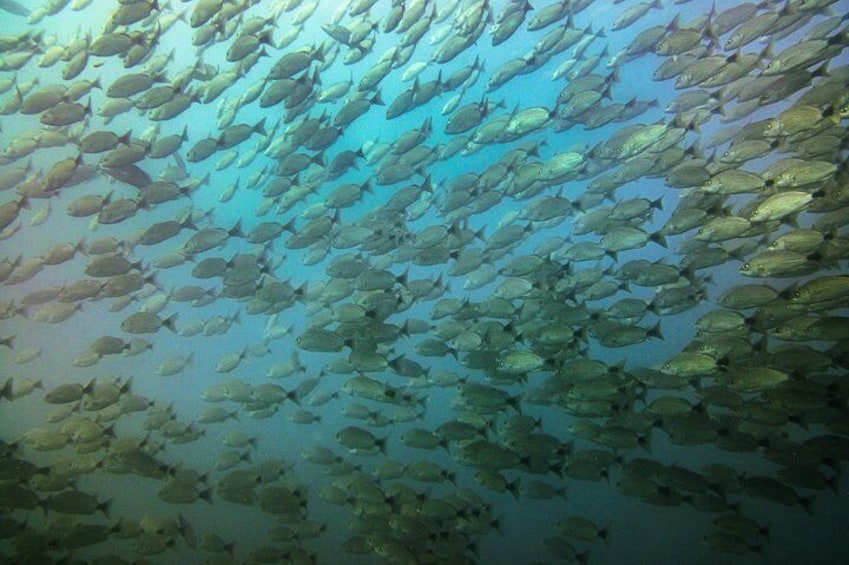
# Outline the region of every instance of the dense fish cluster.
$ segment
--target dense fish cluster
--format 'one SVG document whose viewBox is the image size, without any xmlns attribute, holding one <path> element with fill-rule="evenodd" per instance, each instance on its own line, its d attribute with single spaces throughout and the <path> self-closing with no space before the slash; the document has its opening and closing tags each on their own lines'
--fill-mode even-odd
<svg viewBox="0 0 849 565">
<path fill-rule="evenodd" d="M 843 469 L 849 456 L 849 233 L 849 78 L 847 1 L 823 0 L 742 2 L 455 0 L 49 0 L 38 6 L 0 0 L 0 231 L 0 360 L 0 556 L 9 563 L 665 563 L 841 561 L 814 532 L 838 532 L 847 518 Z"/>
</svg>

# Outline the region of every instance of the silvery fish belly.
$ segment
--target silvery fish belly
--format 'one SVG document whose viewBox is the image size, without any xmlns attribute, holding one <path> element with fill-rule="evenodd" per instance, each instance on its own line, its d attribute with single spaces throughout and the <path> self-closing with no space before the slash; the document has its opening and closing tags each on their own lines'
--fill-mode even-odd
<svg viewBox="0 0 849 565">
<path fill-rule="evenodd" d="M 849 426 L 849 100 L 849 0 L 339 0 L 0 0 L 0 560 L 11 563 L 636 563 L 844 563 Z"/>
</svg>

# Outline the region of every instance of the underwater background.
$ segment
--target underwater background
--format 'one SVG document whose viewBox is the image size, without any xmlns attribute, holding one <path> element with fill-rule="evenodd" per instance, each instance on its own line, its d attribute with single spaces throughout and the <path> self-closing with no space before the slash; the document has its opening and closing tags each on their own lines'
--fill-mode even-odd
<svg viewBox="0 0 849 565">
<path fill-rule="evenodd" d="M 663 63 L 716 58 L 716 72 L 737 61 L 725 42 L 749 17 L 715 39 L 710 23 L 737 2 L 564 2 L 555 24 L 529 30 L 543 3 L 378 1 L 358 16 L 359 3 L 305 2 L 169 2 L 125 27 L 113 23 L 125 3 L 95 0 L 83 6 L 27 4 L 29 17 L 0 11 L 2 54 L 3 241 L 0 432 L 3 443 L 2 554 L 6 562 L 92 562 L 543 563 L 578 560 L 593 563 L 845 563 L 849 509 L 843 467 L 848 456 L 846 288 L 791 309 L 793 292 L 815 278 L 846 275 L 847 82 L 846 2 L 763 2 L 751 10 L 776 15 L 738 51 L 758 59 L 738 80 L 758 78 L 770 61 L 820 26 L 825 38 L 799 67 L 770 75 L 779 100 L 742 102 L 718 84 L 688 110 L 669 109 L 681 94 L 699 89 L 652 78 Z M 107 119 L 109 85 L 156 62 L 162 70 L 129 100 L 183 77 L 189 107 L 168 120 L 132 106 Z M 749 217 L 772 193 L 798 190 L 801 205 L 724 241 L 699 242 L 694 233 L 716 217 Z M 819 246 L 769 264 L 779 275 L 748 276 L 740 269 L 784 234 L 801 228 L 820 233 Z M 820 104 L 816 121 L 790 135 L 767 136 L 749 125 L 772 123 L 804 95 L 840 83 Z M 267 78 L 278 60 L 299 50 L 311 59 L 289 77 L 310 88 L 303 103 L 262 105 L 260 96 L 285 77 Z M 125 135 L 141 153 L 124 167 L 97 166 L 103 154 L 80 152 L 81 139 L 96 130 Z M 598 76 L 588 112 L 619 103 L 610 123 L 589 128 L 561 91 L 582 74 Z M 686 28 L 693 21 L 694 46 L 675 55 L 627 52 L 652 27 L 661 38 Z M 128 69 L 120 54 L 91 55 L 93 39 L 123 32 L 151 52 Z M 29 94 L 83 80 L 100 82 L 77 101 L 58 96 L 41 112 L 21 112 Z M 777 162 L 791 157 L 834 165 L 808 184 L 783 183 Z M 724 170 L 740 168 L 764 176 L 763 186 L 737 192 L 705 187 Z M 770 300 L 734 310 L 721 299 L 744 285 L 770 285 Z M 386 113 L 406 91 L 437 80 L 434 97 L 389 120 Z M 558 25 L 576 38 L 563 52 L 526 57 Z M 719 166 L 731 140 L 767 142 L 760 155 Z M 98 211 L 120 199 L 132 200 L 139 209 L 115 224 L 98 221 Z M 824 332 L 792 334 L 777 331 L 795 317 L 828 318 Z M 61 127 L 44 123 L 45 111 L 76 102 L 84 115 Z M 642 260 L 679 268 L 671 281 L 641 283 Z M 326 145 L 292 133 L 308 117 L 334 132 Z M 139 288 L 106 296 L 102 282 L 131 272 L 142 276 Z M 524 14 L 514 34 L 493 46 L 498 15 Z M 194 268 L 209 256 L 225 259 L 224 277 L 199 278 Z M 163 159 L 149 156 L 155 141 L 186 133 L 178 150 Z M 246 60 L 263 52 L 252 67 L 228 59 L 228 50 L 247 29 Z M 515 135 L 475 144 L 475 133 L 498 120 Z M 395 12 L 423 29 L 419 39 L 385 28 Z M 148 186 L 158 180 L 176 183 L 176 197 L 151 204 Z M 626 224 L 639 232 L 632 246 L 602 238 L 613 226 Z M 450 61 L 436 62 L 446 41 L 478 35 Z M 683 232 L 670 228 L 688 198 L 700 213 Z M 352 256 L 375 280 L 330 274 Z M 754 367 L 770 367 L 772 382 L 739 383 L 734 376 Z M 100 195 L 92 216 L 71 215 L 68 207 L 85 195 Z M 361 191 L 338 208 L 326 203 L 334 190 L 351 182 Z M 100 281 L 92 295 L 74 300 L 65 289 L 84 278 Z M 567 152 L 579 163 L 561 175 L 540 166 Z M 39 320 L 38 310 L 61 303 L 73 305 L 60 322 Z M 637 315 L 616 318 L 610 310 L 624 298 L 642 301 Z M 66 262 L 44 263 L 50 246 L 68 243 L 74 251 Z M 63 55 L 81 44 L 86 60 L 73 78 Z M 512 118 L 535 106 L 547 109 L 527 131 Z M 151 244 L 138 243 L 160 221 L 177 232 Z M 416 481 L 407 466 L 430 461 L 441 472 Z M 212 229 L 210 249 L 189 253 L 184 243 Z M 120 339 L 117 350 L 92 355 L 93 343 L 107 335 Z M 611 175 L 643 158 L 645 167 L 620 185 Z M 524 56 L 523 71 L 498 87 L 491 81 Z M 146 310 L 158 320 L 151 330 L 134 327 L 130 316 Z M 189 154 L 204 137 L 213 139 L 213 154 L 197 161 Z M 462 439 L 438 428 L 455 420 L 476 430 Z M 114 237 L 114 255 L 92 253 L 92 241 Z M 562 524 L 575 515 L 594 521 L 600 533 Z M 59 402 L 46 397 L 69 382 L 84 386 Z M 363 33 L 361 43 L 346 45 L 334 24 Z M 567 255 L 581 241 L 595 244 L 587 260 Z M 656 298 L 668 288 L 684 288 L 678 301 L 663 305 Z M 353 151 L 353 165 L 331 173 L 334 157 Z M 339 117 L 354 99 L 364 113 L 346 124 Z M 320 92 L 351 80 L 338 100 L 322 100 Z M 643 6 L 645 14 L 618 30 L 616 19 Z M 544 344 L 541 331 L 552 324 L 566 336 Z M 552 79 L 552 73 L 571 58 L 575 75 Z M 613 208 L 626 201 L 638 211 L 619 221 Z M 93 260 L 105 256 L 106 276 L 90 275 Z M 60 506 L 60 495 L 71 490 L 95 496 L 78 498 Z M 703 321 L 718 311 L 731 312 L 716 328 Z M 577 378 L 572 360 L 597 361 Z M 465 69 L 470 76 L 448 90 L 446 80 Z M 210 9 L 209 24 L 192 26 L 192 16 Z M 626 326 L 629 344 L 605 341 Z M 217 97 L 208 85 L 233 72 Z M 677 151 L 666 170 L 657 164 L 664 151 Z M 583 234 L 575 226 L 592 213 L 595 224 Z M 115 179 L 139 173 L 148 175 L 148 184 Z M 403 189 L 413 199 L 387 211 Z M 808 69 L 798 89 L 781 87 Z M 254 229 L 275 221 L 267 241 Z M 222 132 L 245 138 L 229 148 Z M 389 56 L 382 79 L 374 66 Z M 669 181 L 672 168 L 692 169 Z"/>
</svg>

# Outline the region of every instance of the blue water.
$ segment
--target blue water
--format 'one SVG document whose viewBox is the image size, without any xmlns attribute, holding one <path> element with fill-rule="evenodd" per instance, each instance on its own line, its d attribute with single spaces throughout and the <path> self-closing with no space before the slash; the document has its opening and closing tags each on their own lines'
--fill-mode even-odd
<svg viewBox="0 0 849 565">
<path fill-rule="evenodd" d="M 541 544 L 541 538 L 555 535 L 554 524 L 568 515 L 582 515 L 610 528 L 610 542 L 574 542 L 579 551 L 590 550 L 590 563 L 844 563 L 847 547 L 842 530 L 849 519 L 844 479 L 837 492 L 798 490 L 806 496 L 816 494 L 815 513 L 808 517 L 800 506 L 786 507 L 751 497 L 735 498 L 746 515 L 771 528 L 763 556 L 739 557 L 712 552 L 701 541 L 714 516 L 687 506 L 655 507 L 616 492 L 621 471 L 614 466 L 609 481 L 590 482 L 506 471 L 507 479 L 540 480 L 567 487 L 567 500 L 519 500 L 483 489 L 473 479 L 475 469 L 458 464 L 447 452 L 409 449 L 400 442 L 401 433 L 413 427 L 432 429 L 454 417 L 455 388 L 421 387 L 387 371 L 370 375 L 427 398 L 420 420 L 371 429 L 379 437 L 388 437 L 387 457 L 404 462 L 431 460 L 458 474 L 456 485 L 479 492 L 502 527 L 475 538 L 479 563 L 557 562 Z M 177 329 L 191 322 L 241 312 L 241 321 L 222 336 L 175 336 L 164 330 L 150 336 L 154 349 L 135 357 L 109 355 L 87 369 L 71 364 L 99 335 L 134 337 L 120 331 L 121 322 L 144 303 L 142 295 L 120 312 L 110 312 L 110 300 L 84 301 L 80 312 L 61 324 L 43 324 L 18 316 L 0 321 L 0 338 L 15 334 L 15 351 L 0 347 L 3 379 L 40 379 L 46 392 L 63 383 L 133 377 L 132 390 L 175 410 L 180 421 L 191 422 L 206 406 L 201 392 L 233 378 L 255 386 L 268 381 L 268 368 L 291 357 L 295 337 L 306 330 L 312 305 L 299 302 L 279 314 L 277 324 L 293 327 L 292 336 L 270 342 L 266 355 L 248 355 L 232 373 L 222 375 L 213 369 L 223 355 L 261 346 L 268 316 L 247 314 L 245 303 L 223 297 L 200 308 L 172 301 L 162 315 L 178 314 Z M 339 397 L 313 410 L 322 421 L 300 426 L 287 418 L 298 408 L 287 402 L 269 419 L 253 419 L 243 410 L 238 421 L 196 426 L 206 432 L 199 440 L 185 444 L 166 443 L 159 459 L 210 474 L 210 486 L 225 474 L 211 469 L 216 456 L 227 449 L 220 440 L 234 429 L 256 438 L 252 462 L 280 458 L 294 465 L 287 479 L 306 488 L 309 519 L 328 525 L 321 537 L 301 543 L 321 563 L 374 563 L 381 557 L 345 555 L 341 543 L 351 536 L 352 511 L 325 503 L 318 494 L 332 479 L 300 455 L 312 445 L 326 446 L 369 473 L 383 458 L 347 454 L 334 437 L 343 426 L 364 425 L 341 414 L 346 404 L 358 402 L 390 414 L 393 407 L 351 398 L 339 389 L 351 375 L 322 373 L 322 369 L 341 354 L 298 352 L 308 371 L 275 383 L 290 391 L 307 377 L 321 377 L 317 392 L 340 391 Z M 114 197 L 134 197 L 136 190 L 99 174 L 81 186 L 65 188 L 52 200 L 33 199 L 17 221 L 21 230 L 0 243 L 0 257 L 36 257 L 52 244 L 104 237 L 131 238 L 153 223 L 171 219 L 181 210 L 211 211 L 214 226 L 228 228 L 240 219 L 246 233 L 262 221 L 286 221 L 321 201 L 339 184 L 365 182 L 375 171 L 363 161 L 338 179 L 325 183 L 286 213 L 255 214 L 263 199 L 260 189 L 245 189 L 248 178 L 266 168 L 272 174 L 275 160 L 260 154 L 249 167 L 214 170 L 221 152 L 198 164 L 187 163 L 187 173 L 196 180 L 211 172 L 211 181 L 187 198 L 161 205 L 120 224 L 92 228 L 87 220 L 65 215 L 67 204 L 84 194 L 114 192 Z M 253 550 L 264 545 L 286 547 L 267 538 L 275 519 L 255 506 L 234 505 L 215 496 L 212 504 L 170 505 L 157 499 L 160 481 L 97 471 L 79 478 L 77 488 L 112 501 L 109 518 L 87 517 L 86 522 L 106 523 L 152 515 L 174 520 L 181 513 L 198 535 L 214 532 L 235 543 L 235 561 L 245 563 Z M 659 105 L 627 124 L 614 123 L 588 132 L 578 125 L 560 133 L 549 127 L 511 145 L 495 144 L 427 166 L 440 203 L 448 185 L 462 173 L 481 173 L 511 148 L 528 141 L 544 142 L 542 158 L 568 150 L 583 151 L 630 124 L 671 119 L 662 109 L 678 94 L 671 83 L 650 80 L 662 58 L 651 54 L 622 64 L 613 102 L 658 100 Z M 487 70 L 464 94 L 461 105 L 486 97 L 503 105 L 492 117 L 520 108 L 554 105 L 564 81 L 549 80 L 563 55 L 487 94 L 486 78 L 506 60 L 525 55 L 548 29 L 529 33 L 525 25 L 503 45 L 490 47 L 489 27 L 477 44 L 446 65 L 429 64 L 419 77 L 424 82 L 448 75 L 479 57 Z M 95 114 L 86 128 L 138 135 L 155 126 L 159 137 L 189 131 L 182 155 L 199 139 L 218 136 L 217 111 L 263 78 L 283 52 L 327 40 L 319 25 L 330 20 L 338 3 L 323 1 L 294 42 L 265 58 L 210 105 L 195 104 L 174 120 L 154 124 L 134 110 L 115 118 L 108 126 Z M 717 299 L 732 285 L 759 282 L 738 275 L 738 261 L 709 270 L 713 282 L 703 303 L 684 313 L 660 317 L 664 339 L 611 350 L 590 339 L 586 356 L 628 369 L 660 366 L 695 339 L 694 321 L 717 306 Z M 454 91 L 389 122 L 385 108 L 411 83 L 401 83 L 402 68 L 393 70 L 379 87 L 386 107 L 375 106 L 351 124 L 325 154 L 327 162 L 344 150 L 356 150 L 369 143 L 388 143 L 432 117 L 434 134 L 424 143 L 433 147 L 453 139 L 442 132 L 449 117 L 439 113 Z M 576 27 L 607 28 L 607 37 L 594 40 L 586 54 L 619 53 L 643 28 L 668 23 L 678 12 L 683 22 L 710 11 L 710 2 L 665 3 L 625 30 L 610 32 L 611 23 L 630 3 L 597 2 L 575 16 Z M 710 445 L 689 447 L 671 444 L 663 431 L 653 431 L 650 451 L 623 450 L 623 458 L 646 457 L 696 470 L 720 461 L 745 474 L 772 475 L 779 468 L 757 454 L 724 452 Z M 223 71 L 231 66 L 225 59 L 228 40 L 199 52 L 189 43 L 193 30 L 180 21 L 162 35 L 156 54 L 175 52 L 165 74 L 170 77 L 201 59 Z M 79 12 L 67 8 L 33 26 L 61 44 L 81 33 L 99 34 L 114 4 L 96 1 Z M 0 438 L 11 443 L 33 427 L 51 427 L 45 420 L 54 407 L 44 403 L 42 390 L 0 406 Z M 285 248 L 286 233 L 269 247 L 277 278 L 313 288 L 328 279 L 324 268 L 340 249 L 316 265 L 304 265 L 305 251 Z M 643 178 L 616 190 L 616 201 L 637 197 L 663 200 L 663 206 L 643 228 L 650 233 L 663 227 L 684 191 L 667 187 L 661 178 Z M 45 270 L 23 284 L 3 286 L 2 298 L 18 300 L 34 291 L 83 279 L 86 259 L 78 255 L 74 260 Z M 447 277 L 450 264 L 424 268 L 375 257 L 398 274 L 409 268 L 410 280 L 446 277 L 453 296 L 478 301 L 491 296 L 500 279 L 470 293 L 462 289 L 465 277 Z M 396 34 L 376 33 L 373 51 L 357 64 L 343 65 L 341 56 L 320 74 L 323 87 L 361 75 L 399 40 Z M 599 446 L 572 437 L 567 428 L 575 419 L 556 408 L 523 403 L 523 414 L 542 419 L 544 431 L 583 450 Z M 405 353 L 435 373 L 446 369 L 482 382 L 482 372 L 468 370 L 452 358 L 420 357 L 413 348 L 428 335 L 414 335 L 392 343 L 392 357 Z M 468 228 L 489 234 L 530 202 L 506 198 L 488 212 L 471 216 Z M 421 181 L 420 177 L 390 186 L 378 186 L 359 203 L 341 211 L 342 224 L 352 223 L 384 202 L 400 187 Z M 222 289 L 219 279 L 194 280 L 190 263 L 157 271 L 156 280 L 165 291 L 191 284 Z M 668 250 L 654 244 L 620 254 L 619 263 L 638 258 L 680 263 L 677 247 L 691 235 L 670 236 Z M 174 547 L 150 559 L 157 563 L 202 563 L 209 555 L 176 537 Z M 100 79 L 105 88 L 124 72 L 119 59 L 92 58 L 79 78 Z M 16 74 L 19 85 L 36 79 L 41 87 L 61 81 L 62 63 L 39 69 L 36 56 Z M 152 247 L 136 247 L 130 255 L 148 268 L 191 236 L 187 231 Z M 77 155 L 74 146 L 42 149 L 6 168 L 31 160 L 33 169 L 45 173 L 57 160 Z M 0 117 L 2 146 L 39 125 L 37 115 Z M 263 109 L 255 102 L 240 109 L 233 123 L 253 124 L 264 117 L 268 128 L 284 115 L 282 107 Z M 73 553 L 86 561 L 108 552 L 133 560 L 132 540 L 114 540 Z M 530 234 L 512 254 L 530 253 L 549 236 L 569 237 L 572 218 L 556 226 Z M 194 363 L 175 376 L 159 377 L 155 368 L 169 356 L 194 354 Z M 116 437 L 143 437 L 144 414 L 130 414 L 115 422 Z M 43 453 L 24 446 L 21 456 L 43 466 L 74 455 L 73 449 Z M 15 510 L 13 516 L 35 530 L 48 527 L 57 514 Z M 423 302 L 387 320 L 400 326 L 406 318 L 429 320 L 434 302 Z M 725 125 L 716 117 L 680 144 L 703 144 Z M 200 255 L 227 257 L 258 248 L 233 237 L 224 248 Z M 407 224 L 414 231 L 446 222 L 433 205 L 423 217 Z M 0 33 L 11 34 L 30 29 L 23 18 L 0 15 Z M 452 484 L 429 485 L 404 481 L 433 499 L 453 493 Z M 451 17 L 424 36 L 408 64 L 431 59 L 429 37 Z M 531 373 L 526 384 L 502 387 L 513 396 L 541 384 L 548 373 Z M 139 164 L 154 178 L 173 165 L 172 159 L 146 160 Z M 576 201 L 589 180 L 566 182 L 561 195 Z M 763 108 L 737 124 L 771 117 L 791 101 Z M 32 363 L 15 363 L 16 352 L 37 346 L 42 352 Z M 316 104 L 310 115 L 335 114 L 343 103 Z M 221 191 L 238 180 L 240 187 L 230 202 L 219 202 Z M 51 212 L 45 224 L 32 226 L 29 219 L 49 205 Z M 268 14 L 270 2 L 261 2 L 247 11 L 245 17 Z M 390 2 L 379 0 L 370 14 L 381 22 Z M 291 28 L 286 13 L 277 20 L 275 39 Z M 790 426 L 792 440 L 823 431 Z M 650 300 L 652 290 L 634 286 L 627 295 Z M 748 170 L 762 171 L 776 156 L 748 163 Z M 599 309 L 626 296 L 624 291 L 591 305 Z M 94 112 L 106 98 L 97 89 L 91 96 Z M 849 1 L 832 5 L 835 15 L 849 12 Z M 798 34 L 772 45 L 775 53 L 798 38 Z M 173 10 L 190 13 L 194 3 L 174 3 Z M 849 62 L 844 51 L 830 64 L 834 68 Z M 238 147 L 242 156 L 257 140 L 256 135 Z M 12 555 L 14 545 L 7 539 L 0 546 L 4 555 Z M 747 53 L 764 48 L 758 40 L 742 50 Z M 793 280 L 769 281 L 777 288 L 786 288 Z M 499 14 L 505 2 L 493 1 L 493 14 Z M 573 241 L 596 240 L 591 236 L 577 236 Z M 735 3 L 717 2 L 719 11 Z M 651 328 L 657 318 L 640 323 Z M 649 399 L 665 392 L 650 390 Z M 3 203 L 15 197 L 7 190 Z M 608 257 L 600 266 L 615 265 Z"/>
</svg>

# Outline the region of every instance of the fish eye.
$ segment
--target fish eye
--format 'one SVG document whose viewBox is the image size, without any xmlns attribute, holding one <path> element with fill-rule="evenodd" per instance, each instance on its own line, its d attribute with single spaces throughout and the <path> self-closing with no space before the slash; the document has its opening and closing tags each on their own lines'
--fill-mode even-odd
<svg viewBox="0 0 849 565">
<path fill-rule="evenodd" d="M 749 263 L 746 263 L 741 267 L 741 271 L 747 271 L 750 269 L 750 265 Z"/>
</svg>

